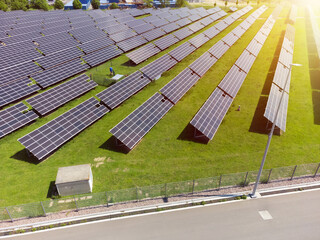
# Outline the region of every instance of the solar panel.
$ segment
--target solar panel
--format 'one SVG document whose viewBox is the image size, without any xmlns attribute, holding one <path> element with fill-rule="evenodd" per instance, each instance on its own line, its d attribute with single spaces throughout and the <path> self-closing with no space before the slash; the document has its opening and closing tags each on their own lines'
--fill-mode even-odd
<svg viewBox="0 0 320 240">
<path fill-rule="evenodd" d="M 224 21 L 220 21 L 220 22 L 214 25 L 216 29 L 217 28 L 220 32 L 225 29 L 230 25 L 227 25 Z"/>
<path fill-rule="evenodd" d="M 267 36 L 270 34 L 271 30 L 269 27 L 264 25 L 260 30 L 260 32 Z"/>
<path fill-rule="evenodd" d="M 242 36 L 246 31 L 247 30 L 243 28 L 240 26 L 236 26 L 238 27 L 234 28 L 232 32 L 234 33 L 232 34 L 235 34 L 238 38 L 242 37 Z"/>
<path fill-rule="evenodd" d="M 161 29 L 167 33 L 169 33 L 180 28 L 176 23 L 170 23 L 166 25 L 161 27 Z"/>
<path fill-rule="evenodd" d="M 131 15 L 124 17 L 115 19 L 120 23 L 128 24 L 126 23 L 134 21 L 136 20 L 140 20 L 141 19 L 136 19 L 132 16 Z M 138 25 L 138 22 L 137 23 Z"/>
<path fill-rule="evenodd" d="M 209 17 L 211 16 L 209 16 L 205 18 L 201 20 L 200 19 L 200 23 L 204 25 L 205 26 L 207 26 L 214 22 L 215 21 L 211 18 Z"/>
<path fill-rule="evenodd" d="M 192 21 L 187 18 L 184 18 L 179 20 L 175 23 L 181 27 L 185 26 L 191 23 Z"/>
<path fill-rule="evenodd" d="M 259 43 L 263 45 L 267 38 L 267 36 L 266 36 L 260 32 L 259 32 L 255 35 L 254 39 L 256 39 Z"/>
<path fill-rule="evenodd" d="M 105 27 L 102 28 L 101 26 L 99 27 L 103 29 L 110 35 L 123 31 L 127 30 L 130 28 L 127 25 L 123 24 L 117 24 L 117 25 Z"/>
<path fill-rule="evenodd" d="M 180 40 L 181 40 L 193 34 L 193 30 L 192 32 L 189 28 L 183 28 L 173 33 L 173 35 L 174 35 Z"/>
<path fill-rule="evenodd" d="M 257 57 L 262 47 L 262 43 L 261 45 L 256 39 L 253 39 L 247 47 L 246 50 L 250 52 L 252 54 Z"/>
<path fill-rule="evenodd" d="M 7 105 L 13 102 L 17 101 L 30 95 L 34 93 L 39 90 L 40 90 L 39 86 L 35 84 L 31 85 L 33 83 L 27 78 L 22 78 L 24 79 L 16 80 L 8 84 L 3 84 L 5 85 L 0 86 L 0 107 Z"/>
<path fill-rule="evenodd" d="M 191 64 L 189 66 L 190 70 L 191 69 L 201 77 L 217 62 L 217 59 L 208 52 L 206 52 L 202 55 L 196 60 Z"/>
<path fill-rule="evenodd" d="M 207 11 L 209 14 L 213 14 L 221 10 L 219 7 L 217 7 L 213 8 L 207 9 Z"/>
<path fill-rule="evenodd" d="M 210 39 L 211 39 L 216 36 L 216 35 L 220 33 L 219 29 L 218 31 L 214 26 L 204 31 L 203 34 L 204 34 Z"/>
<path fill-rule="evenodd" d="M 150 30 L 154 28 L 154 26 L 148 23 L 144 23 L 146 24 L 130 27 L 139 34 L 141 34 Z"/>
<path fill-rule="evenodd" d="M 150 25 L 151 24 L 156 27 L 158 28 L 159 27 L 169 24 L 169 22 L 167 20 L 163 19 L 157 19 L 153 21 L 150 21 Z"/>
<path fill-rule="evenodd" d="M 256 58 L 255 56 L 246 50 L 243 51 L 243 52 L 237 60 L 235 64 L 236 65 L 242 70 L 248 74 Z"/>
<path fill-rule="evenodd" d="M 197 14 L 193 14 L 187 17 L 193 22 L 194 22 L 198 20 L 202 18 Z"/>
<path fill-rule="evenodd" d="M 84 56 L 83 55 L 83 60 L 85 61 L 92 67 L 96 66 L 105 62 L 122 54 L 123 52 L 122 50 L 113 45 L 110 46 L 106 47 L 91 53 Z"/>
<path fill-rule="evenodd" d="M 288 52 L 292 54 L 293 54 L 294 49 L 294 45 L 293 42 L 289 41 L 286 37 L 283 39 L 282 49 L 283 48 Z"/>
<path fill-rule="evenodd" d="M 60 41 L 66 39 L 72 39 L 72 36 L 70 35 L 66 32 L 59 32 L 61 33 L 54 34 L 47 36 L 41 37 L 34 40 L 38 45 L 48 44 L 54 42 Z"/>
<path fill-rule="evenodd" d="M 93 81 L 89 81 L 89 77 L 84 74 L 60 85 L 26 100 L 27 103 L 31 105 L 36 112 L 43 116 L 49 113 L 63 105 L 68 102 L 82 95 L 98 85 Z"/>
<path fill-rule="evenodd" d="M 201 33 L 196 36 L 188 40 L 189 42 L 197 48 L 201 47 L 204 44 L 210 40 L 205 34 Z"/>
<path fill-rule="evenodd" d="M 143 33 L 142 36 L 146 39 L 148 40 L 146 41 L 151 41 L 160 37 L 164 35 L 165 35 L 165 31 L 164 33 L 160 28 L 155 28 L 157 29 L 154 29 L 150 31 Z"/>
<path fill-rule="evenodd" d="M 143 25 L 147 22 L 143 21 L 143 19 L 134 19 L 131 21 L 125 22 L 125 24 L 131 28 L 141 25 Z"/>
<path fill-rule="evenodd" d="M 145 44 L 146 42 L 147 44 L 147 40 L 145 39 L 141 36 L 135 36 L 135 37 L 125 40 L 121 42 L 117 43 L 117 46 L 123 50 L 125 52 L 129 51 L 135 48 Z"/>
<path fill-rule="evenodd" d="M 109 36 L 112 40 L 116 42 L 120 42 L 124 40 L 128 39 L 137 35 L 137 33 L 132 31 L 132 30 L 127 29 L 129 30 L 126 30 L 122 32 L 117 33 Z"/>
<path fill-rule="evenodd" d="M 181 72 L 172 80 L 161 89 L 160 90 L 161 93 L 169 99 L 175 104 L 185 95 L 200 78 L 200 77 L 188 68 L 187 68 Z"/>
<path fill-rule="evenodd" d="M 217 87 L 207 100 L 194 117 L 189 123 L 198 131 L 210 140 L 212 140 L 218 129 L 224 117 L 228 111 L 232 103 L 233 99 L 227 95 Z"/>
<path fill-rule="evenodd" d="M 28 111 L 28 107 L 22 103 L 18 103 L 18 104 L 4 110 L 0 111 L 0 138 L 1 138 L 7 135 L 32 122 L 39 117 L 39 116 L 32 111 Z"/>
<path fill-rule="evenodd" d="M 168 53 L 170 55 L 179 62 L 183 60 L 186 57 L 196 50 L 196 47 L 195 47 L 191 44 L 188 42 L 186 42 L 181 45 L 177 47 L 173 50 Z"/>
<path fill-rule="evenodd" d="M 290 64 L 292 64 L 293 59 L 293 55 L 289 52 L 283 48 L 282 47 L 279 58 L 279 62 L 280 62 L 285 66 L 288 68 L 290 68 Z"/>
<path fill-rule="evenodd" d="M 91 32 L 81 35 L 77 35 L 73 36 L 81 43 L 84 43 L 89 42 L 95 40 L 96 40 L 107 37 L 107 34 L 100 30 L 96 30 L 96 31 Z"/>
<path fill-rule="evenodd" d="M 227 44 L 220 40 L 221 41 L 219 41 L 212 47 L 207 51 L 210 53 L 218 59 L 220 59 L 229 48 L 230 48 Z"/>
<path fill-rule="evenodd" d="M 117 82 L 109 87 L 103 91 L 97 94 L 97 97 L 106 105 L 111 109 L 114 109 L 126 100 L 150 83 L 150 80 L 139 71 L 136 71 L 125 78 Z"/>
<path fill-rule="evenodd" d="M 27 150 L 35 156 L 38 160 L 42 160 L 75 136 L 82 131 L 106 114 L 109 110 L 92 97 L 74 108 L 63 114 L 39 128 L 19 139 L 18 140 L 21 144 L 25 146 Z"/>
<path fill-rule="evenodd" d="M 57 53 L 42 57 L 36 60 L 36 61 L 39 65 L 45 69 L 48 69 L 61 64 L 65 62 L 69 61 L 76 58 L 80 58 L 81 54 L 82 56 L 83 54 L 77 47 L 74 47 L 58 52 Z"/>
<path fill-rule="evenodd" d="M 200 30 L 205 27 L 204 25 L 199 22 L 196 22 L 192 24 L 187 27 L 194 32 L 196 32 Z"/>
<path fill-rule="evenodd" d="M 70 48 L 70 47 L 79 45 L 79 43 L 73 38 L 71 39 L 67 39 L 56 42 L 43 45 L 37 48 L 46 55 L 47 55 Z"/>
<path fill-rule="evenodd" d="M 165 18 L 165 19 L 170 22 L 175 22 L 179 20 L 181 18 L 177 15 L 171 15 Z"/>
<path fill-rule="evenodd" d="M 156 93 L 138 108 L 113 128 L 110 131 L 113 135 L 127 147 L 132 150 L 139 142 L 152 128 L 156 123 L 160 121 L 163 116 L 173 107 L 173 104 L 158 93 Z"/>
<path fill-rule="evenodd" d="M 106 38 L 102 38 L 95 41 L 93 41 L 79 45 L 79 47 L 83 50 L 85 54 L 88 54 L 95 51 L 100 49 L 114 44 L 114 41 L 107 37 Z"/>
<path fill-rule="evenodd" d="M 159 48 L 154 45 L 155 44 L 150 43 L 142 47 L 127 54 L 126 55 L 128 58 L 136 64 L 138 64 L 155 55 L 161 51 Z"/>
<path fill-rule="evenodd" d="M 226 23 L 227 26 L 231 25 L 235 20 L 236 19 L 232 18 L 232 16 L 229 16 L 224 19 L 222 21 Z"/>
<path fill-rule="evenodd" d="M 168 35 L 153 42 L 156 46 L 162 50 L 163 50 L 173 45 L 178 42 L 179 42 L 179 39 L 173 35 L 171 34 Z"/>
<path fill-rule="evenodd" d="M 279 105 L 282 93 L 282 90 L 274 84 L 272 84 L 267 104 L 266 109 L 264 115 L 269 121 L 273 123 L 275 118 L 276 112 Z M 278 116 L 275 122 L 276 126 L 282 130 L 283 131 L 287 130 L 286 129 L 287 108 L 288 108 L 289 95 L 285 92 L 284 95 L 279 111 Z"/>
<path fill-rule="evenodd" d="M 282 64 L 280 63 L 278 63 L 276 69 L 273 80 L 274 85 L 275 84 L 282 89 L 284 89 L 286 80 L 287 80 L 288 75 L 289 71 L 289 69 Z M 288 79 L 288 82 L 285 89 L 286 92 L 289 93 L 290 85 L 291 73 L 290 71 L 290 75 Z"/>
<path fill-rule="evenodd" d="M 0 71 L 0 86 L 2 86 L 4 84 L 11 82 L 15 80 L 18 80 L 25 77 L 30 76 L 35 73 L 41 71 L 42 69 L 34 63 L 33 62 L 29 62 L 18 66 L 16 66 Z"/>
<path fill-rule="evenodd" d="M 149 15 L 151 16 L 144 17 L 143 20 L 148 23 L 149 23 L 160 20 L 160 18 L 154 15 Z M 165 20 L 167 23 L 169 22 Z"/>
<path fill-rule="evenodd" d="M 76 59 L 56 67 L 46 70 L 43 71 L 31 77 L 43 88 L 53 85 L 66 79 L 84 71 L 90 67 L 86 64 L 82 64 L 81 60 L 80 59 Z"/>
<path fill-rule="evenodd" d="M 146 75 L 151 80 L 156 80 L 159 76 L 160 78 L 161 74 L 167 71 L 177 64 L 177 61 L 167 54 L 166 54 L 161 57 L 147 65 L 140 69 L 140 71 Z"/>
</svg>

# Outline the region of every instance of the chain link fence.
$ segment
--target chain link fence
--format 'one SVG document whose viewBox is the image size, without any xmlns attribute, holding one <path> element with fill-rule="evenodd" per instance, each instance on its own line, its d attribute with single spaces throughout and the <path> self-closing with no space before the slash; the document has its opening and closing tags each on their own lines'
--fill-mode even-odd
<svg viewBox="0 0 320 240">
<path fill-rule="evenodd" d="M 77 210 L 81 208 L 90 208 L 98 206 L 107 206 L 110 204 L 156 198 L 166 198 L 172 196 L 182 195 L 197 192 L 235 186 L 246 186 L 255 182 L 258 171 L 249 171 L 240 173 L 228 174 L 207 178 L 203 178 L 186 181 L 168 183 L 157 185 L 132 188 L 88 194 L 78 195 L 71 198 L 65 198 L 51 199 L 46 201 L 6 207 L 0 207 L 0 221 L 12 220 L 16 219 L 38 217 L 57 212 Z M 307 164 L 284 167 L 263 170 L 260 181 L 262 183 L 267 183 L 272 181 L 289 180 L 300 177 L 315 177 L 319 171 L 320 163 Z"/>
</svg>

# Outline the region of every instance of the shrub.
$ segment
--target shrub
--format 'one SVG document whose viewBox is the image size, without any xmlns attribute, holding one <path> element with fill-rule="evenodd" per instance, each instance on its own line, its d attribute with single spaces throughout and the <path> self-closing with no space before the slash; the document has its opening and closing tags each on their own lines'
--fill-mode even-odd
<svg viewBox="0 0 320 240">
<path fill-rule="evenodd" d="M 76 9 L 82 9 L 82 5 L 80 1 L 78 0 L 74 0 L 73 3 L 73 8 Z"/>
<path fill-rule="evenodd" d="M 100 7 L 100 1 L 98 0 L 92 0 L 91 4 L 94 10 L 95 9 L 99 9 Z"/>
<path fill-rule="evenodd" d="M 227 7 L 228 3 L 229 2 L 225 1 L 225 7 Z"/>
<path fill-rule="evenodd" d="M 0 10 L 5 11 L 9 10 L 8 9 L 8 8 L 7 4 L 1 1 L 0 2 Z"/>
<path fill-rule="evenodd" d="M 243 194 L 241 197 L 241 199 L 247 199 L 247 196 Z"/>
<path fill-rule="evenodd" d="M 119 7 L 116 3 L 112 3 L 110 6 L 110 9 L 118 9 Z"/>
<path fill-rule="evenodd" d="M 64 9 L 64 5 L 62 1 L 60 0 L 56 0 L 54 4 L 54 9 Z"/>
<path fill-rule="evenodd" d="M 49 6 L 46 0 L 34 0 L 33 5 L 30 5 L 33 7 L 37 9 L 41 9 L 47 11 L 49 10 Z"/>
<path fill-rule="evenodd" d="M 184 7 L 186 4 L 185 0 L 177 0 L 176 2 L 176 6 L 179 7 Z"/>
<path fill-rule="evenodd" d="M 216 1 L 214 4 L 214 7 L 218 6 L 217 5 Z"/>
<path fill-rule="evenodd" d="M 22 10 L 26 11 L 28 8 L 29 7 L 28 2 L 27 0 L 12 0 L 11 3 L 11 10 Z"/>
</svg>

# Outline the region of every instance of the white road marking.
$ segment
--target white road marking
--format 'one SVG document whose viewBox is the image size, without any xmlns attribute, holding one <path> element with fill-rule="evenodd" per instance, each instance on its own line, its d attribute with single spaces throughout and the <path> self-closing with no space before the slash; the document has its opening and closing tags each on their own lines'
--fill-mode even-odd
<svg viewBox="0 0 320 240">
<path fill-rule="evenodd" d="M 264 211 L 259 211 L 259 213 L 263 220 L 269 220 L 273 219 L 271 215 L 267 210 L 262 210 Z"/>
</svg>

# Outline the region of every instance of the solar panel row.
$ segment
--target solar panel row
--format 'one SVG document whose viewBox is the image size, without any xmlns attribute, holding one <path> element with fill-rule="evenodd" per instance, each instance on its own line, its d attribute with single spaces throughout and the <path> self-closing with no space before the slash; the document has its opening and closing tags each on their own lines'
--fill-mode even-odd
<svg viewBox="0 0 320 240">
<path fill-rule="evenodd" d="M 28 107 L 22 103 L 18 103 L 18 104 L 4 110 L 0 111 L 0 138 L 1 138 L 22 127 L 32 122 L 39 117 L 38 116 L 38 115 L 32 111 L 28 111 Z"/>
<path fill-rule="evenodd" d="M 277 65 L 268 99 L 267 105 L 265 110 L 264 115 L 270 122 L 275 123 L 276 126 L 283 131 L 287 130 L 286 129 L 286 123 L 288 104 L 289 93 L 291 76 L 290 67 L 292 63 L 293 59 L 294 35 L 295 30 L 292 26 L 288 25 L 284 38 Z M 280 100 L 282 95 L 284 96 L 280 106 L 278 115 L 275 120 L 277 110 L 280 103 Z"/>
<path fill-rule="evenodd" d="M 110 131 L 117 139 L 130 149 L 132 149 L 142 138 L 170 109 L 173 105 L 172 103 L 176 104 L 189 89 L 200 79 L 200 74 L 201 76 L 218 60 L 213 56 L 207 52 L 166 85 L 160 91 L 166 98 L 157 93 L 111 130 Z M 142 72 L 153 80 L 163 72 L 177 63 L 169 55 L 173 57 L 177 60 L 184 58 L 187 55 L 182 51 L 194 51 L 195 47 L 188 42 L 186 42 L 169 53 L 141 69 Z M 158 110 L 153 113 L 149 113 L 147 109 L 152 109 L 152 105 L 156 109 L 156 105 L 162 101 L 161 105 L 167 102 L 167 107 L 164 111 Z M 154 121 L 149 119 L 154 117 Z M 144 131 L 139 130 L 144 128 Z M 170 101 L 166 100 L 167 97 Z M 168 62 L 172 61 L 171 64 Z M 198 73 L 197 75 L 194 71 Z"/>
<path fill-rule="evenodd" d="M 78 97 L 96 87 L 98 85 L 93 81 L 88 81 L 91 79 L 86 75 L 84 74 L 49 90 L 42 93 L 31 98 L 26 100 L 27 103 L 31 105 L 36 112 L 43 116 L 49 113 L 63 105 L 68 102 Z"/>
<path fill-rule="evenodd" d="M 104 106 L 99 104 L 99 103 L 94 97 L 89 99 L 51 121 L 41 127 L 26 135 L 19 139 L 18 140 L 29 152 L 39 160 L 42 160 L 68 141 L 91 125 L 106 114 L 109 110 Z"/>
<path fill-rule="evenodd" d="M 214 91 L 190 122 L 190 124 L 195 128 L 195 136 L 205 136 L 209 141 L 213 138 L 217 131 L 223 119 L 231 105 L 234 98 L 235 98 L 243 83 L 261 48 L 255 48 L 255 55 L 254 55 L 246 49 L 241 55 Z M 231 47 L 236 40 L 231 39 L 233 38 L 238 39 L 235 33 L 239 32 L 239 29 L 234 32 L 232 32 L 223 39 L 224 41 L 220 41 L 208 51 L 211 54 L 219 59 L 229 48 L 229 43 Z M 267 8 L 261 7 L 247 18 L 249 18 L 251 22 L 249 28 L 254 22 L 266 9 Z M 258 43 L 254 38 L 248 46 L 252 50 L 252 45 Z M 243 32 L 247 30 L 247 28 L 243 28 Z M 247 24 L 249 21 L 244 20 Z M 268 19 L 265 24 L 269 23 Z M 235 17 L 239 17 L 238 13 Z M 251 20 L 253 17 L 254 21 L 251 21 Z"/>
</svg>

